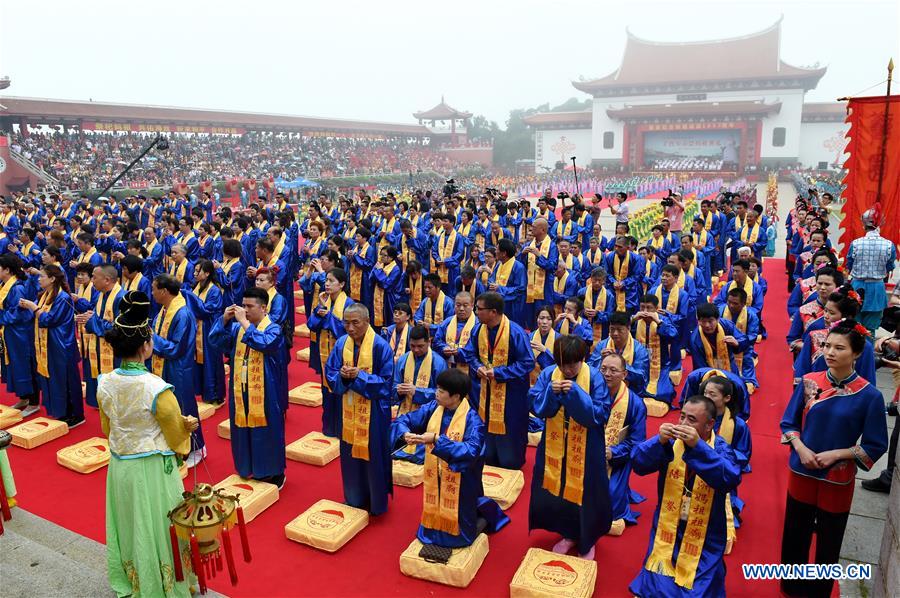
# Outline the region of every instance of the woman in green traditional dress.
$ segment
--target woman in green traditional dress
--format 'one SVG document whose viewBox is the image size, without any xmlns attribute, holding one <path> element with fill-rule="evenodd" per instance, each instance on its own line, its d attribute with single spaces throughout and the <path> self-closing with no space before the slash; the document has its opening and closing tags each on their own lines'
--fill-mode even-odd
<svg viewBox="0 0 900 598">
<path fill-rule="evenodd" d="M 120 314 L 105 337 L 122 363 L 118 369 L 99 377 L 97 393 L 103 431 L 108 438 L 111 457 L 108 469 L 106 512 L 106 538 L 109 582 L 118 596 L 191 596 L 188 583 L 175 581 L 167 513 L 181 501 L 184 487 L 179 472 L 180 457 L 190 453 L 190 433 L 199 426 L 198 419 L 182 415 L 171 385 L 148 371 L 143 363 L 153 355 L 152 330 L 149 325 L 150 300 L 144 293 L 133 291 L 122 298 Z"/>
</svg>

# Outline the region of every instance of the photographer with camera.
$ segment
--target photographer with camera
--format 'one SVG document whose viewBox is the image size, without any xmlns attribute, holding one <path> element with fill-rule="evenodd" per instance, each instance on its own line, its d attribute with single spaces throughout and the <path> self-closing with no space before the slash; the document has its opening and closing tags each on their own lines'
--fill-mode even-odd
<svg viewBox="0 0 900 598">
<path fill-rule="evenodd" d="M 675 234 L 676 238 L 680 237 L 682 231 L 685 208 L 681 192 L 669 190 L 668 196 L 661 201 L 664 209 L 664 213 L 670 224 L 669 231 Z"/>
</svg>

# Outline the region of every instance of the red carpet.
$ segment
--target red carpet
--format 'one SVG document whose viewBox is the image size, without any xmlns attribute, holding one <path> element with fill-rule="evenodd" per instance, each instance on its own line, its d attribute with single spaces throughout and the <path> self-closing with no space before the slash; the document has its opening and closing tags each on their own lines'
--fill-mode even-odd
<svg viewBox="0 0 900 598">
<path fill-rule="evenodd" d="M 277 502 L 248 526 L 253 562 L 238 564 L 239 585 L 232 588 L 225 575 L 212 582 L 211 588 L 231 596 L 413 596 L 462 595 L 462 591 L 402 576 L 398 563 L 399 556 L 413 539 L 421 513 L 422 490 L 397 487 L 388 513 L 372 520 L 367 528 L 336 554 L 329 554 L 286 540 L 283 526 L 320 498 L 342 501 L 339 460 L 323 468 L 288 461 L 287 482 Z M 741 563 L 776 563 L 779 559 L 787 470 L 787 451 L 778 444 L 778 422 L 791 390 L 790 360 L 782 342 L 789 326 L 783 307 L 787 299 L 781 260 L 769 259 L 766 267 L 770 283 L 764 314 L 770 337 L 760 347 L 759 371 L 763 388 L 752 397 L 753 471 L 742 482 L 741 495 L 748 502 L 734 551 L 727 559 L 729 596 L 778 596 L 776 582 L 746 582 L 741 575 Z M 8 450 L 18 488 L 18 502 L 23 508 L 85 536 L 104 542 L 105 469 L 85 476 L 63 468 L 56 463 L 56 450 L 101 433 L 97 413 L 88 409 L 88 423 L 60 439 L 30 451 L 13 447 Z M 477 577 L 466 591 L 471 596 L 508 596 L 508 584 L 529 546 L 550 549 L 557 538 L 541 530 L 528 535 L 527 516 L 534 449 L 529 449 L 529 461 L 525 468 L 526 487 L 516 504 L 508 512 L 513 523 L 490 539 L 490 553 Z M 655 477 L 632 477 L 632 487 L 649 498 L 636 509 L 642 513 L 638 526 L 628 528 L 622 537 L 601 539 L 595 551 L 599 570 L 595 596 L 628 596 L 627 586 L 639 570 L 648 544 L 649 522 L 656 504 Z M 223 409 L 202 424 L 209 450 L 208 471 L 202 465 L 195 470 L 199 480 L 216 483 L 233 472 L 229 443 L 216 435 L 216 425 L 228 416 Z M 292 405 L 287 418 L 287 438 L 289 443 L 311 430 L 320 430 L 320 410 Z M 290 387 L 314 378 L 306 364 L 293 361 L 289 371 Z M 660 421 L 648 421 L 648 434 L 654 434 Z M 3 391 L 2 403 L 11 405 L 15 399 Z M 193 473 L 184 482 L 192 484 Z"/>
</svg>

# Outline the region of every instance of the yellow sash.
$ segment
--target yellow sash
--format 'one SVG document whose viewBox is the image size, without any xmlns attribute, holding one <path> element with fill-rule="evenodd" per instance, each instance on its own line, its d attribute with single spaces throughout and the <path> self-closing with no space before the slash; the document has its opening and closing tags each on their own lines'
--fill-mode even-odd
<svg viewBox="0 0 900 598">
<path fill-rule="evenodd" d="M 661 354 L 659 338 L 657 331 L 658 326 L 656 322 L 648 322 L 641 320 L 636 327 L 637 340 L 648 348 L 649 356 L 649 376 L 646 389 L 648 394 L 656 395 L 661 369 Z"/>
<path fill-rule="evenodd" d="M 704 217 L 703 215 L 704 221 L 704 230 L 707 231 L 711 230 L 713 220 L 714 212 L 708 212 Z M 702 216 L 702 211 L 701 214 Z"/>
<path fill-rule="evenodd" d="M 747 296 L 746 303 L 744 303 L 748 306 L 752 306 L 753 302 L 753 281 L 748 275 L 744 282 L 743 289 Z M 729 283 L 728 292 L 737 287 L 737 283 L 733 280 Z"/>
<path fill-rule="evenodd" d="M 480 386 L 479 415 L 488 425 L 488 432 L 495 434 L 506 434 L 505 417 L 506 383 L 482 379 Z M 509 355 L 510 325 L 508 318 L 504 315 L 496 333 L 494 346 L 492 352 L 488 339 L 488 326 L 481 326 L 478 337 L 479 360 L 489 369 L 507 365 Z M 486 418 L 486 405 L 490 397 L 490 418 Z"/>
<path fill-rule="evenodd" d="M 570 332 L 570 324 L 568 318 L 566 318 L 561 321 L 560 328 L 560 334 L 565 336 L 566 335 L 573 334 L 574 331 Z M 579 317 L 576 322 L 575 327 L 576 327 L 582 323 L 582 318 Z"/>
<path fill-rule="evenodd" d="M 706 247 L 708 243 L 708 233 L 706 227 L 698 233 L 691 233 L 694 240 L 694 245 L 702 249 Z"/>
<path fill-rule="evenodd" d="M 717 434 L 723 438 L 730 446 L 733 440 L 735 425 L 730 410 L 726 408 Z M 732 545 L 736 540 L 736 531 L 732 506 L 731 494 L 727 493 L 725 503 L 726 525 L 726 539 L 731 541 Z M 726 547 L 726 555 L 730 552 Z"/>
<path fill-rule="evenodd" d="M 133 278 L 125 283 L 125 291 L 135 291 L 139 290 L 138 286 L 141 281 L 143 277 L 142 273 L 138 272 L 134 276 Z"/>
<path fill-rule="evenodd" d="M 590 281 L 588 281 L 585 291 L 585 300 L 584 304 L 586 309 L 591 309 L 600 312 L 605 311 L 608 297 L 606 286 L 602 286 L 600 292 L 595 294 Z M 602 337 L 603 325 L 596 316 L 592 321 L 593 341 L 596 344 Z"/>
<path fill-rule="evenodd" d="M 613 268 L 617 282 L 623 282 L 627 278 L 630 264 L 630 257 L 631 253 L 630 251 L 625 254 L 624 260 L 620 259 L 618 254 L 614 254 L 613 264 Z M 626 289 L 616 290 L 616 311 L 625 311 L 626 307 Z"/>
<path fill-rule="evenodd" d="M 265 412 L 265 377 L 264 356 L 262 352 L 251 348 L 243 342 L 245 332 L 244 328 L 239 326 L 235 344 L 233 382 L 233 394 L 235 405 L 235 426 L 252 428 L 259 427 L 265 427 L 267 423 Z M 264 331 L 271 323 L 267 314 L 255 328 L 260 331 Z M 245 392 L 247 397 L 247 412 L 245 415 Z"/>
<path fill-rule="evenodd" d="M 499 286 L 507 286 L 515 261 L 513 257 L 504 262 L 499 262 L 496 264 L 495 277 L 495 283 Z"/>
<path fill-rule="evenodd" d="M 318 237 L 310 246 L 309 249 L 308 258 L 309 262 L 307 263 L 306 270 L 307 276 L 311 276 L 314 271 L 314 268 L 311 263 L 313 259 L 315 259 L 319 252 L 322 242 L 322 237 Z"/>
<path fill-rule="evenodd" d="M 396 325 L 391 335 L 389 343 L 393 351 L 395 363 L 406 352 L 407 342 L 410 326 L 409 324 L 404 326 L 399 338 L 397 336 L 397 330 Z"/>
<path fill-rule="evenodd" d="M 456 241 L 457 234 L 455 229 L 451 229 L 450 233 L 442 232 L 438 240 L 439 255 L 442 260 L 448 259 L 452 256 Z M 437 270 L 442 283 L 448 283 L 448 267 L 443 263 L 437 263 Z"/>
<path fill-rule="evenodd" d="M 404 270 L 406 269 L 410 260 L 410 253 L 413 252 L 412 259 L 416 258 L 415 254 L 409 246 L 406 235 L 401 235 L 401 255 L 402 265 Z M 417 232 L 415 228 L 413 228 L 413 232 L 412 239 L 417 239 Z"/>
<path fill-rule="evenodd" d="M 747 333 L 748 315 L 748 311 L 746 307 L 742 310 L 736 321 L 734 320 L 730 310 L 726 307 L 723 311 L 723 318 L 734 323 L 736 328 L 743 333 Z M 734 352 L 735 364 L 738 371 L 742 371 L 742 366 L 744 354 L 742 353 Z"/>
<path fill-rule="evenodd" d="M 433 354 L 431 348 L 429 348 L 421 363 L 417 375 L 415 371 L 415 359 L 412 352 L 408 352 L 404 368 L 403 378 L 403 382 L 407 384 L 413 384 L 418 388 L 429 388 L 430 384 L 433 359 Z M 418 406 L 413 403 L 412 397 L 405 397 L 399 408 L 399 414 L 409 413 L 418 409 Z"/>
<path fill-rule="evenodd" d="M 393 231 L 395 224 L 395 217 L 392 216 L 390 221 L 383 223 L 383 230 L 386 234 L 384 238 L 382 238 L 379 244 L 379 247 L 383 247 L 390 244 L 387 238 L 387 234 L 389 234 Z"/>
<path fill-rule="evenodd" d="M 369 461 L 369 434 L 372 404 L 369 399 L 349 389 L 343 394 L 342 407 L 343 418 L 342 429 L 342 440 L 352 445 L 351 454 L 353 458 Z M 346 337 L 342 353 L 342 364 L 358 367 L 362 372 L 371 373 L 373 366 L 373 349 L 375 334 L 374 329 L 368 327 L 358 352 L 358 359 L 354 362 L 354 340 L 348 335 Z"/>
<path fill-rule="evenodd" d="M 173 298 L 168 306 L 157 316 L 156 328 L 155 333 L 162 338 L 167 338 L 171 324 L 175 316 L 186 304 L 184 297 L 180 293 Z M 153 373 L 158 376 L 162 377 L 165 359 L 155 354 L 153 354 L 151 362 Z"/>
<path fill-rule="evenodd" d="M 751 244 L 756 243 L 760 232 L 760 227 L 757 222 L 749 232 L 746 224 L 742 225 L 740 239 L 745 244 Z"/>
<path fill-rule="evenodd" d="M 628 415 L 628 404 L 629 400 L 628 385 L 623 382 L 619 386 L 609 412 L 609 418 L 606 423 L 606 428 L 604 431 L 606 435 L 606 446 L 609 447 L 619 445 L 619 436 L 625 428 L 625 419 Z M 612 472 L 612 465 L 606 463 L 606 474 L 608 478 Z"/>
<path fill-rule="evenodd" d="M 423 278 L 420 272 L 419 278 L 413 280 L 410 276 L 409 281 L 410 289 L 409 304 L 413 313 L 417 311 L 422 299 L 422 290 Z"/>
<path fill-rule="evenodd" d="M 442 323 L 444 319 L 444 303 L 446 298 L 442 290 L 440 291 L 437 300 L 433 303 L 430 297 L 426 298 L 425 301 L 424 315 L 426 324 L 433 325 L 438 325 Z"/>
<path fill-rule="evenodd" d="M 204 365 L 204 359 L 203 328 L 203 320 L 198 318 L 196 321 L 195 350 L 195 360 L 198 365 Z M 210 282 L 202 292 L 197 294 L 201 302 L 205 302 L 209 291 L 213 284 Z"/>
<path fill-rule="evenodd" d="M 537 359 L 540 354 L 546 350 L 553 354 L 553 349 L 555 344 L 556 336 L 555 330 L 551 327 L 547 335 L 546 341 L 542 342 L 540 329 L 535 330 L 531 337 L 531 341 L 537 341 L 543 348 L 537 349 L 532 348 L 533 356 L 535 361 L 535 365 L 530 375 L 530 381 L 531 385 L 535 384 L 541 372 L 541 368 L 538 364 Z"/>
<path fill-rule="evenodd" d="M 384 313 L 384 288 L 376 282 L 374 289 L 373 305 L 374 317 L 374 322 L 375 326 L 382 326 L 385 324 Z M 396 261 L 391 261 L 388 265 L 383 267 L 384 276 L 389 276 L 393 270 L 397 267 Z"/>
<path fill-rule="evenodd" d="M 79 264 L 86 263 L 90 262 L 90 258 L 97 253 L 96 249 L 92 246 L 87 253 L 82 253 L 79 257 L 77 261 Z"/>
<path fill-rule="evenodd" d="M 554 292 L 558 295 L 565 295 L 565 290 L 566 284 L 568 280 L 569 274 L 568 270 L 564 272 L 563 277 L 554 277 Z"/>
<path fill-rule="evenodd" d="M 478 319 L 471 313 L 462 330 L 458 330 L 458 320 L 455 313 L 448 324 L 445 337 L 445 341 L 450 348 L 457 349 L 464 347 L 468 344 L 471 334 Z M 456 368 L 468 373 L 469 371 L 468 365 L 460 359 L 456 361 Z"/>
<path fill-rule="evenodd" d="M 731 367 L 728 348 L 724 341 L 725 334 L 722 325 L 717 323 L 716 340 L 716 352 L 713 356 L 712 348 L 705 334 L 701 330 L 699 335 L 704 349 L 707 365 L 709 367 L 730 371 Z"/>
<path fill-rule="evenodd" d="M 188 262 L 187 258 L 184 258 L 180 264 L 172 263 L 169 267 L 169 274 L 176 278 L 179 283 L 183 283 Z"/>
<path fill-rule="evenodd" d="M 673 443 L 674 458 L 668 465 L 657 528 L 651 552 L 647 558 L 645 569 L 658 574 L 674 578 L 677 585 L 688 590 L 692 589 L 697 569 L 702 553 L 715 492 L 699 476 L 695 476 L 690 499 L 690 507 L 677 561 L 673 566 L 673 557 L 676 534 L 680 519 L 685 492 L 686 465 L 683 459 L 684 446 L 683 441 L 678 440 Z M 714 448 L 715 433 L 705 442 Z"/>
<path fill-rule="evenodd" d="M 557 237 L 565 237 L 570 236 L 573 222 L 571 220 L 564 224 L 562 221 L 557 222 Z"/>
<path fill-rule="evenodd" d="M 90 347 L 94 346 L 95 340 L 94 335 L 86 331 L 84 324 L 77 324 L 77 329 L 80 342 L 79 345 L 81 358 L 90 359 Z M 92 298 L 93 284 L 90 283 L 84 287 L 77 290 L 77 294 L 78 298 L 83 299 L 90 303 Z"/>
<path fill-rule="evenodd" d="M 664 310 L 672 315 L 677 315 L 679 306 L 679 302 L 680 288 L 677 283 L 676 283 L 670 291 Z M 661 306 L 663 303 L 662 297 L 663 291 L 663 284 L 658 284 L 655 295 L 659 300 Z M 683 277 L 683 270 L 681 274 Z"/>
<path fill-rule="evenodd" d="M 350 297 L 356 301 L 360 301 L 361 299 L 362 273 L 363 274 L 362 268 L 356 265 L 355 260 L 351 260 L 350 265 Z M 368 240 L 358 250 L 357 255 L 365 256 L 369 248 L 369 244 Z"/>
<path fill-rule="evenodd" d="M 322 377 L 325 388 L 330 389 L 324 374 L 324 366 L 334 346 L 336 339 L 329 329 L 323 326 L 318 335 L 319 352 L 322 369 Z M 323 304 L 329 312 L 338 320 L 342 320 L 347 301 L 347 296 L 342 290 L 333 302 L 329 296 Z M 327 315 L 322 318 L 323 322 Z"/>
<path fill-rule="evenodd" d="M 529 252 L 527 260 L 527 278 L 526 303 L 533 303 L 537 300 L 544 299 L 545 270 L 537 265 L 537 256 Z M 540 255 L 545 258 L 548 258 L 551 245 L 549 236 L 544 238 L 540 245 L 536 245 L 536 241 L 532 240 L 531 245 L 538 247 Z"/>
<path fill-rule="evenodd" d="M 459 535 L 458 510 L 461 487 L 461 473 L 452 471 L 446 463 L 433 454 L 433 445 L 426 445 L 426 452 L 423 485 L 424 497 L 421 523 L 424 527 L 455 535 Z M 451 442 L 463 442 L 466 426 L 466 418 L 470 408 L 467 398 L 463 399 L 452 416 L 445 435 Z M 429 433 L 439 434 L 444 411 L 443 406 L 438 406 L 430 418 L 426 430 Z"/>
<path fill-rule="evenodd" d="M 12 275 L 0 288 L 0 308 L 2 308 L 8 294 L 14 285 L 18 282 L 18 278 Z M 3 340 L 4 346 L 6 349 L 4 352 L 4 363 L 9 366 L 9 348 L 5 342 L 5 332 L 4 327 L 0 327 L 0 336 Z M 16 307 L 15 305 L 10 307 Z"/>
<path fill-rule="evenodd" d="M 39 326 L 39 320 L 40 314 L 48 313 L 54 300 L 49 297 L 50 293 L 44 290 L 40 297 L 34 319 L 37 371 L 39 375 L 49 378 L 48 361 L 48 328 Z"/>
<path fill-rule="evenodd" d="M 93 377 L 97 377 L 99 374 L 112 372 L 114 368 L 114 357 L 112 347 L 102 336 L 95 337 L 98 343 L 91 343 L 91 364 Z M 110 323 L 114 322 L 114 309 L 115 297 L 122 291 L 120 286 L 117 282 L 111 291 L 102 295 L 98 301 L 98 305 L 103 303 L 102 319 Z M 99 355 L 97 351 L 99 343 Z"/>
<path fill-rule="evenodd" d="M 560 496 L 562 463 L 565 459 L 566 482 L 561 494 L 564 500 L 580 505 L 582 504 L 584 482 L 587 429 L 572 418 L 567 417 L 566 408 L 562 404 L 554 416 L 546 419 L 546 426 L 544 435 L 545 447 L 545 461 L 542 487 L 555 496 Z M 576 377 L 575 383 L 590 397 L 590 367 L 583 363 Z M 562 382 L 565 378 L 560 368 L 556 366 L 551 375 L 551 381 Z"/>
</svg>

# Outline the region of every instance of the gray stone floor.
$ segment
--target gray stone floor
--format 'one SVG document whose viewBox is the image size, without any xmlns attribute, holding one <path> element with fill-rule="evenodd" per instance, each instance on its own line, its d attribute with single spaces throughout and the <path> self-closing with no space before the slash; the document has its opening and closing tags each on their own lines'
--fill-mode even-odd
<svg viewBox="0 0 900 598">
<path fill-rule="evenodd" d="M 106 551 L 104 545 L 79 535 L 19 508 L 13 508 L 13 520 L 5 522 L 5 532 L 0 538 L 0 593 L 5 598 L 99 598 L 116 596 L 109 587 L 106 576 Z M 223 596 L 211 590 L 205 596 L 216 597 Z"/>
<path fill-rule="evenodd" d="M 858 470 L 855 490 L 849 518 L 841 552 L 841 563 L 845 565 L 849 563 L 864 563 L 873 564 L 871 580 L 841 581 L 840 586 L 841 596 L 866 598 L 873 595 L 873 580 L 880 577 L 878 566 L 880 551 L 889 501 L 900 501 L 900 497 L 896 493 L 897 483 L 893 494 L 886 494 L 867 491 L 860 486 L 860 481 L 877 477 L 886 466 L 888 455 L 884 455 L 869 472 Z M 893 382 L 889 371 L 879 370 L 877 374 L 877 386 L 884 393 L 886 402 L 893 396 Z M 897 419 L 889 416 L 887 421 L 889 437 Z"/>
</svg>

